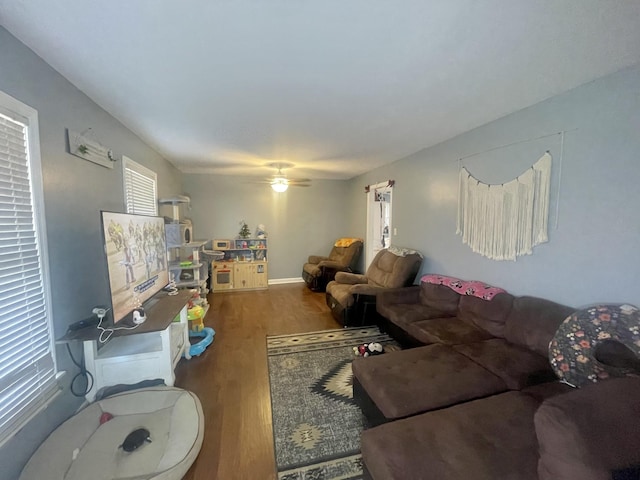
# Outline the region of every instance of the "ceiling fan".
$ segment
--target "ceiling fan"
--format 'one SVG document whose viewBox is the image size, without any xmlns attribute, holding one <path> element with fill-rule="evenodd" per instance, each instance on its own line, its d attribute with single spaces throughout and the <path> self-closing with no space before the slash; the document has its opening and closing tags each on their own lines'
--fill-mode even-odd
<svg viewBox="0 0 640 480">
<path fill-rule="evenodd" d="M 311 180 L 306 178 L 294 179 L 288 178 L 281 170 L 293 167 L 293 164 L 285 162 L 276 162 L 268 164 L 269 167 L 277 169 L 277 173 L 273 176 L 261 183 L 268 183 L 274 191 L 281 193 L 287 190 L 289 186 L 304 187 L 310 186 Z"/>
</svg>

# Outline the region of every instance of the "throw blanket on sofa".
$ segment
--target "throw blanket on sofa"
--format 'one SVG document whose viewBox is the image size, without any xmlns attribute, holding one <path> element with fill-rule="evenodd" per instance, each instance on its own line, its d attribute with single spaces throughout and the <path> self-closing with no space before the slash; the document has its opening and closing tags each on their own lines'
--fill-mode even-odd
<svg viewBox="0 0 640 480">
<path fill-rule="evenodd" d="M 415 250 L 407 248 L 400 247 L 394 246 L 396 245 L 391 245 L 387 250 L 389 251 L 388 252 L 392 253 L 397 256 L 404 257 L 416 254 L 419 255 L 421 259 L 423 257 L 421 253 Z"/>
<path fill-rule="evenodd" d="M 491 286 L 479 281 L 466 281 L 451 277 L 431 274 L 421 277 L 421 282 L 443 285 L 447 286 L 462 295 L 470 295 L 478 297 L 485 300 L 491 300 L 497 293 L 506 293 L 506 290 L 500 288 Z"/>
<path fill-rule="evenodd" d="M 348 247 L 352 244 L 358 241 L 362 242 L 363 240 L 360 238 L 341 238 L 335 241 L 334 246 L 337 247 Z"/>
</svg>

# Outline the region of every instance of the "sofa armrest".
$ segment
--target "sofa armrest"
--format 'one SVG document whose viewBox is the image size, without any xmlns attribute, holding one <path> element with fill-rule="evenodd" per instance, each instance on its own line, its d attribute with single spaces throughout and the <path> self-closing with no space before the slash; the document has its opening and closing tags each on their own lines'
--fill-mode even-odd
<svg viewBox="0 0 640 480">
<path fill-rule="evenodd" d="M 627 377 L 599 382 L 546 400 L 535 414 L 534 422 L 539 445 L 540 457 L 538 465 L 538 475 L 540 480 L 611 480 L 613 471 L 640 465 L 640 378 Z"/>
<path fill-rule="evenodd" d="M 336 272 L 339 271 L 344 271 L 348 270 L 348 266 L 346 266 L 338 262 L 330 260 L 322 260 L 322 261 L 318 263 L 318 267 L 335 270 Z"/>
<path fill-rule="evenodd" d="M 339 283 L 346 284 L 356 285 L 357 284 L 366 284 L 368 281 L 366 276 L 362 274 L 358 274 L 346 272 L 337 272 L 335 277 L 335 281 Z"/>
<path fill-rule="evenodd" d="M 329 257 L 323 256 L 314 255 L 310 255 L 308 258 L 308 263 L 313 264 L 318 264 L 323 261 L 328 260 L 329 260 Z"/>
<path fill-rule="evenodd" d="M 350 293 L 355 294 L 361 295 L 376 296 L 380 293 L 385 291 L 386 289 L 383 287 L 376 286 L 368 284 L 354 284 L 350 289 Z"/>
</svg>

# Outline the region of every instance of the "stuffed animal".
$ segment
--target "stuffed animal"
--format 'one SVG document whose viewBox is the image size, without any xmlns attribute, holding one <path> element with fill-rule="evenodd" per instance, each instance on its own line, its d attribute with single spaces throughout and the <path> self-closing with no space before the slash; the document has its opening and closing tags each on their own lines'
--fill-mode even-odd
<svg viewBox="0 0 640 480">
<path fill-rule="evenodd" d="M 267 237 L 267 233 L 264 224 L 258 224 L 256 230 L 255 236 L 259 239 L 263 239 Z"/>
<path fill-rule="evenodd" d="M 360 356 L 365 357 L 377 355 L 384 353 L 384 348 L 380 343 L 372 342 L 370 343 L 366 343 L 356 346 L 358 347 L 353 347 L 354 353 L 356 356 Z"/>
</svg>

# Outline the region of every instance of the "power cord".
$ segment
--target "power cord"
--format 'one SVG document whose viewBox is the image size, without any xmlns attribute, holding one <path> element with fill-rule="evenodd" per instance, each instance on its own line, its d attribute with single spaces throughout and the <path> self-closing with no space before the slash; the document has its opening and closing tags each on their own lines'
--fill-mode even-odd
<svg viewBox="0 0 640 480">
<path fill-rule="evenodd" d="M 70 390 L 73 395 L 77 397 L 84 397 L 93 388 L 95 381 L 94 376 L 86 368 L 83 354 L 81 361 L 75 359 L 68 342 L 66 346 L 69 356 L 73 364 L 80 370 L 72 379 L 70 385 Z M 98 317 L 98 325 L 95 327 L 101 331 L 99 339 L 100 343 L 106 343 L 112 335 L 115 330 L 131 330 L 137 328 L 138 324 L 132 327 L 105 328 L 102 325 L 103 320 L 110 308 L 94 307 L 92 313 Z M 76 383 L 80 378 L 84 378 L 86 385 L 84 390 L 80 391 L 76 391 Z M 103 337 L 106 333 L 106 338 Z"/>
<path fill-rule="evenodd" d="M 106 328 L 102 326 L 102 322 L 107 313 L 109 309 L 107 308 L 96 307 L 91 311 L 99 318 L 99 322 L 96 328 L 101 332 L 98 339 L 101 344 L 106 343 L 111 337 L 115 331 L 120 330 L 131 330 L 135 329 L 139 327 L 141 323 L 130 327 L 108 327 Z"/>
<path fill-rule="evenodd" d="M 78 362 L 74 357 L 72 353 L 68 342 L 66 345 L 68 353 L 72 361 L 80 370 L 72 379 L 70 385 L 70 390 L 73 395 L 77 397 L 83 397 L 93 388 L 94 382 L 94 378 L 92 374 L 86 368 L 84 362 L 84 356 L 81 362 Z M 75 382 L 80 378 L 85 378 L 86 388 L 81 392 L 77 392 L 75 389 Z"/>
</svg>

